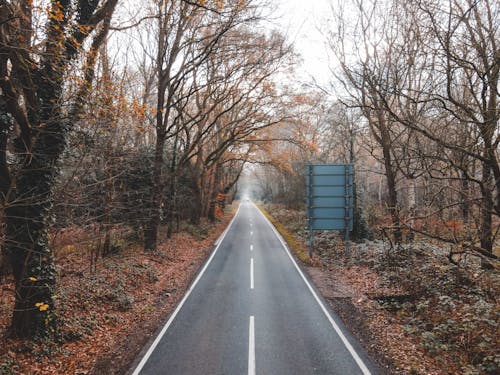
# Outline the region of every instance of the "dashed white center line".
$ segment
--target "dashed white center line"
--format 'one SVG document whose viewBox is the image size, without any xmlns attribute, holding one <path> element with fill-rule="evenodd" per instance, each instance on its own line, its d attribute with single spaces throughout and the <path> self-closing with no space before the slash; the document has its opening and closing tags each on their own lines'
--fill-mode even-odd
<svg viewBox="0 0 500 375">
<path fill-rule="evenodd" d="M 254 289 L 254 262 L 253 258 L 251 258 L 250 267 L 250 289 Z"/>
<path fill-rule="evenodd" d="M 253 251 L 253 245 L 250 245 L 250 251 Z"/>
<path fill-rule="evenodd" d="M 253 235 L 253 231 L 250 231 L 250 235 Z"/>
<path fill-rule="evenodd" d="M 249 343 L 248 364 L 248 375 L 255 375 L 255 343 L 254 322 L 254 316 L 250 316 L 249 325 Z"/>
</svg>

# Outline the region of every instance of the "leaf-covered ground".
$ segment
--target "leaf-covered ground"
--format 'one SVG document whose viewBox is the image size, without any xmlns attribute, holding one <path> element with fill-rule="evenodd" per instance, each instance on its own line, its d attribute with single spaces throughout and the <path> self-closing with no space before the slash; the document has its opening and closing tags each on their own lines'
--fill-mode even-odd
<svg viewBox="0 0 500 375">
<path fill-rule="evenodd" d="M 497 264 L 493 264 L 493 269 L 483 269 L 478 258 L 470 255 L 456 260 L 458 264 L 452 264 L 448 258 L 449 245 L 419 241 L 393 249 L 384 241 L 367 241 L 353 245 L 348 254 L 344 250 L 344 245 L 339 236 L 333 232 L 318 232 L 315 237 L 315 261 L 304 266 L 322 294 L 388 374 L 498 374 L 500 362 L 500 307 L 497 299 L 500 289 L 500 276 Z M 306 249 L 307 235 L 304 213 L 285 209 L 279 206 L 266 207 L 276 222 L 282 223 L 287 231 L 284 236 L 292 236 L 299 245 L 299 259 Z"/>
<path fill-rule="evenodd" d="M 227 214 L 215 227 L 207 224 L 197 227 L 186 227 L 171 239 L 163 241 L 158 251 L 150 254 L 144 253 L 138 246 L 130 245 L 118 253 L 99 260 L 95 270 L 89 270 L 88 246 L 72 244 L 71 240 L 60 241 L 64 246 L 56 249 L 59 278 L 57 294 L 58 315 L 62 326 L 61 332 L 55 340 L 35 341 L 7 339 L 6 335 L 14 300 L 12 280 L 3 280 L 0 284 L 0 374 L 120 374 L 125 372 L 143 347 L 180 300 L 193 277 L 211 250 L 214 242 L 228 224 L 231 215 Z M 79 231 L 74 240 L 85 236 Z"/>
</svg>

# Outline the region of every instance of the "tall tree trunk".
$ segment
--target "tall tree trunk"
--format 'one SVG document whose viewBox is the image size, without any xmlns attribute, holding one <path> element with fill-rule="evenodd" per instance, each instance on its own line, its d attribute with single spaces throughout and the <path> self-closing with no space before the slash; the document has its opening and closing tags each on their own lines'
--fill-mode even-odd
<svg viewBox="0 0 500 375">
<path fill-rule="evenodd" d="M 492 191 L 493 189 L 491 169 L 487 163 L 483 163 L 483 173 L 481 187 L 482 196 L 481 207 L 480 236 L 481 248 L 491 254 L 493 250 L 493 241 L 492 218 L 492 213 L 494 205 Z"/>
<path fill-rule="evenodd" d="M 56 64 L 48 60 L 43 69 L 43 78 L 38 89 L 39 111 L 39 122 L 34 130 L 36 134 L 30 153 L 25 155 L 16 182 L 16 190 L 10 194 L 5 213 L 6 234 L 5 245 L 6 253 L 11 263 L 15 282 L 16 298 L 11 327 L 13 334 L 18 337 L 26 337 L 41 336 L 51 332 L 55 326 L 55 313 L 53 299 L 56 280 L 56 272 L 52 252 L 48 243 L 48 230 L 52 221 L 53 191 L 56 176 L 59 171 L 57 162 L 65 147 L 65 138 L 69 128 L 62 124 L 60 106 L 57 104 L 62 95 L 64 63 Z M 49 44 L 48 51 L 53 51 L 53 47 Z"/>
<path fill-rule="evenodd" d="M 53 296 L 56 279 L 56 272 L 53 259 L 53 254 L 48 244 L 48 229 L 52 219 L 51 211 L 53 204 L 53 190 L 55 178 L 58 173 L 57 161 L 64 149 L 66 129 L 58 120 L 54 122 L 48 122 L 45 128 L 39 131 L 39 135 L 30 159 L 21 169 L 17 182 L 17 189 L 14 197 L 10 199 L 5 213 L 6 227 L 6 251 L 13 269 L 16 289 L 16 299 L 12 322 L 13 334 L 19 337 L 30 337 L 50 333 L 54 326 L 55 318 Z"/>
<path fill-rule="evenodd" d="M 396 174 L 394 171 L 392 164 L 392 158 L 390 149 L 390 145 L 383 141 L 382 147 L 383 149 L 384 164 L 387 183 L 388 195 L 388 210 L 391 217 L 393 229 L 392 231 L 395 243 L 400 243 L 402 240 L 402 232 L 400 226 L 400 220 L 399 216 L 397 187 L 396 182 Z M 385 138 L 383 134 L 382 138 Z"/>
<path fill-rule="evenodd" d="M 215 213 L 217 204 L 217 197 L 219 193 L 218 184 L 219 186 L 220 172 L 220 164 L 216 163 L 213 174 L 212 185 L 211 183 L 212 188 L 209 197 L 209 204 L 207 216 L 211 223 L 214 223 L 216 219 Z"/>
<path fill-rule="evenodd" d="M 392 156 L 391 152 L 392 146 L 391 136 L 388 121 L 381 110 L 376 110 L 374 122 L 372 119 L 370 125 L 372 133 L 382 149 L 383 160 L 385 172 L 388 195 L 388 211 L 391 217 L 392 225 L 392 234 L 396 243 L 400 243 L 402 240 L 402 234 L 399 215 L 399 207 L 397 190 L 396 173 L 393 167 Z M 377 129 L 378 133 L 374 130 Z"/>
<path fill-rule="evenodd" d="M 208 217 L 210 209 L 211 201 L 212 196 L 214 187 L 214 178 L 215 176 L 214 169 L 212 166 L 204 175 L 204 181 L 201 185 L 202 196 L 201 197 L 202 209 L 201 214 L 202 212 L 202 217 Z"/>
<path fill-rule="evenodd" d="M 203 183 L 205 172 L 204 174 L 202 161 L 203 159 L 203 150 L 201 146 L 198 149 L 196 161 L 193 166 L 192 178 L 193 200 L 191 218 L 191 223 L 194 225 L 198 225 L 202 216 L 203 206 Z"/>
<path fill-rule="evenodd" d="M 170 168 L 170 172 L 169 195 L 168 193 L 169 200 L 167 218 L 167 238 L 171 238 L 173 230 L 173 226 L 175 217 L 177 215 L 176 211 L 176 203 L 177 181 L 177 151 L 178 139 L 179 137 L 176 131 L 172 152 Z"/>
<path fill-rule="evenodd" d="M 13 122 L 11 116 L 7 114 L 5 100 L 0 96 L 0 281 L 5 276 L 11 273 L 8 261 L 6 255 L 3 241 L 4 233 L 4 220 L 3 216 L 4 204 L 8 198 L 7 196 L 11 186 L 11 182 L 9 170 L 7 164 L 7 146 L 9 129 L 12 125 Z"/>
<path fill-rule="evenodd" d="M 6 198 L 11 186 L 11 180 L 9 170 L 7 164 L 7 146 L 9 130 L 13 123 L 12 118 L 7 112 L 6 108 L 6 104 L 4 99 L 0 97 L 0 204 L 3 204 Z"/>
<path fill-rule="evenodd" d="M 470 219 L 471 201 L 469 182 L 464 172 L 461 172 L 461 192 L 460 192 L 462 200 L 461 205 L 460 203 L 461 208 L 462 218 L 465 226 L 468 227 L 469 221 Z"/>
<path fill-rule="evenodd" d="M 153 251 L 157 249 L 158 233 L 159 227 L 161 220 L 162 209 L 163 201 L 162 197 L 163 193 L 163 168 L 164 158 L 163 153 L 165 142 L 165 134 L 162 132 L 158 132 L 155 150 L 155 157 L 153 165 L 152 198 L 151 197 L 150 217 L 149 222 L 145 230 L 145 241 L 144 246 L 146 251 Z"/>
</svg>

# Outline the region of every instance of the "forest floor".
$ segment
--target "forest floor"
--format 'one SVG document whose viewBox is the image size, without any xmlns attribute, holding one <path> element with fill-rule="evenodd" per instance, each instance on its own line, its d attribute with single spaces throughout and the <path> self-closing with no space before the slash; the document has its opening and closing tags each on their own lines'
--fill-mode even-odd
<svg viewBox="0 0 500 375">
<path fill-rule="evenodd" d="M 388 374 L 498 374 L 500 367 L 500 306 L 498 300 L 500 289 L 500 275 L 498 262 L 488 269 L 483 269 L 478 258 L 470 255 L 463 257 L 455 265 L 448 259 L 449 245 L 424 241 L 415 241 L 393 249 L 386 241 L 378 240 L 353 243 L 347 254 L 339 234 L 332 232 L 320 232 L 315 234 L 315 254 L 312 261 L 306 256 L 308 239 L 304 212 L 289 210 L 277 205 L 265 206 L 265 211 L 272 212 L 271 219 L 303 264 L 309 275 L 323 296 L 356 336 L 371 355 Z"/>
<path fill-rule="evenodd" d="M 124 374 L 151 336 L 155 333 L 178 303 L 200 267 L 212 250 L 214 242 L 226 227 L 234 213 L 234 207 L 229 207 L 225 216 L 215 225 L 204 223 L 197 227 L 186 225 L 169 240 L 164 239 L 156 252 L 146 253 L 136 244 L 118 241 L 123 249 L 117 253 L 98 260 L 96 267 L 89 267 L 88 245 L 85 240 L 91 234 L 78 230 L 68 230 L 58 236 L 54 246 L 59 277 L 56 304 L 62 329 L 56 340 L 35 341 L 7 339 L 7 330 L 14 302 L 13 283 L 11 279 L 0 281 L 0 374 L 97 374 Z"/>
</svg>

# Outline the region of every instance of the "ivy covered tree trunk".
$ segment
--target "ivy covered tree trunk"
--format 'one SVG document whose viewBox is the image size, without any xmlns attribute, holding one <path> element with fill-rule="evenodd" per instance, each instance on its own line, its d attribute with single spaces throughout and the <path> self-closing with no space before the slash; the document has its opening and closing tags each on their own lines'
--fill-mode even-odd
<svg viewBox="0 0 500 375">
<path fill-rule="evenodd" d="M 53 297 L 56 280 L 56 274 L 52 251 L 48 245 L 48 231 L 52 221 L 51 212 L 53 204 L 53 191 L 55 179 L 58 172 L 57 162 L 64 149 L 67 127 L 62 125 L 62 115 L 58 101 L 62 96 L 64 62 L 60 49 L 48 42 L 47 50 L 53 53 L 53 57 L 48 57 L 40 74 L 40 81 L 37 92 L 38 106 L 36 127 L 32 130 L 33 139 L 28 153 L 22 157 L 21 166 L 16 182 L 15 190 L 10 194 L 5 212 L 6 231 L 5 236 L 5 250 L 12 267 L 16 290 L 16 298 L 11 327 L 14 335 L 18 337 L 40 336 L 51 331 L 54 326 L 55 320 Z"/>
<path fill-rule="evenodd" d="M 15 284 L 15 304 L 11 326 L 12 335 L 19 337 L 45 336 L 56 330 L 56 318 L 53 299 L 56 282 L 56 275 L 53 254 L 49 246 L 49 230 L 52 223 L 52 211 L 56 178 L 59 172 L 58 161 L 65 147 L 65 139 L 72 123 L 78 120 L 92 82 L 98 48 L 108 33 L 111 16 L 118 0 L 97 1 L 82 0 L 75 3 L 68 0 L 53 1 L 48 2 L 45 24 L 40 34 L 45 36 L 43 43 L 31 45 L 32 41 L 33 19 L 34 5 L 30 2 L 11 2 L 0 5 L 0 18 L 2 22 L 0 33 L 0 90 L 0 117 L 2 122 L 0 130 L 0 171 L 3 182 L 9 181 L 8 187 L 2 186 L 4 210 L 5 231 L 4 252 L 12 268 Z M 83 69 L 83 81 L 71 105 L 66 104 L 71 110 L 63 112 L 63 91 L 70 63 L 82 53 L 85 40 L 94 30 L 98 30 L 93 36 Z M 6 164 L 7 149 L 15 154 L 16 163 Z M 12 119 L 18 132 L 14 132 L 4 125 L 6 120 Z"/>
<path fill-rule="evenodd" d="M 38 336 L 51 332 L 54 328 L 55 318 L 53 297 L 56 281 L 56 274 L 52 251 L 48 245 L 48 230 L 52 221 L 51 211 L 53 204 L 53 193 L 54 181 L 58 171 L 56 164 L 58 159 L 64 148 L 64 128 L 59 124 L 52 124 L 39 134 L 38 141 L 35 146 L 32 159 L 23 168 L 17 182 L 17 190 L 15 194 L 15 199 L 11 199 L 6 211 L 6 251 L 13 269 L 16 289 L 16 299 L 12 322 L 13 334 L 18 337 L 27 337 Z"/>
</svg>

